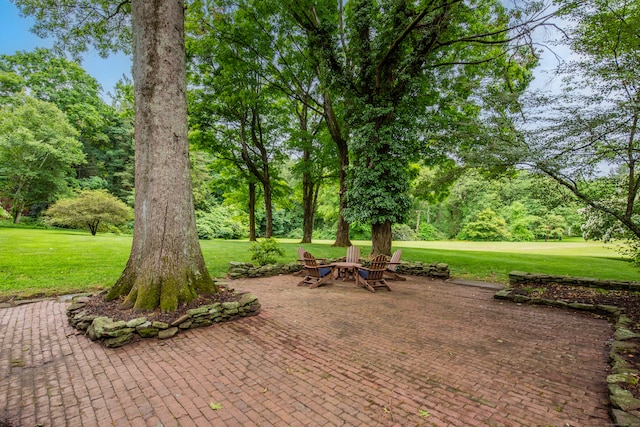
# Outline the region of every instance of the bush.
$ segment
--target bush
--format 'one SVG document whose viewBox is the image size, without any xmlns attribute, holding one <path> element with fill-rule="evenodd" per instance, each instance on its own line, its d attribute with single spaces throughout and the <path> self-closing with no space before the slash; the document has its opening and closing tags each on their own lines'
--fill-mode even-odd
<svg viewBox="0 0 640 427">
<path fill-rule="evenodd" d="M 12 218 L 11 214 L 9 214 L 1 205 L 0 208 L 0 220 L 8 220 Z"/>
<path fill-rule="evenodd" d="M 303 236 L 303 230 L 300 228 L 296 228 L 291 230 L 285 235 L 286 238 L 295 239 L 301 239 Z"/>
<path fill-rule="evenodd" d="M 132 217 L 132 213 L 130 208 L 120 200 L 110 194 L 105 190 L 86 190 L 80 192 L 77 198 L 67 199 L 60 199 L 44 213 L 48 217 L 46 221 L 50 225 L 74 228 L 88 228 L 93 236 L 99 231 L 108 231 L 112 230 L 116 227 L 126 224 Z"/>
<path fill-rule="evenodd" d="M 364 224 L 359 222 L 355 222 L 350 224 L 350 238 L 356 240 L 370 240 L 372 236 L 371 235 L 371 226 L 368 224 Z"/>
<path fill-rule="evenodd" d="M 529 215 L 527 218 L 520 218 L 512 222 L 509 228 L 513 241 L 533 241 L 535 238 L 535 234 L 529 229 L 534 223 L 528 219 Z"/>
<path fill-rule="evenodd" d="M 277 241 L 273 238 L 268 238 L 261 241 L 254 242 L 250 248 L 252 255 L 252 260 L 261 265 L 273 264 L 277 262 L 277 257 L 281 257 L 284 256 L 284 252 Z"/>
<path fill-rule="evenodd" d="M 248 231 L 244 223 L 237 219 L 237 214 L 233 209 L 223 206 L 215 206 L 206 211 L 196 211 L 196 224 L 199 238 L 206 240 L 217 238 L 228 239 L 239 239 L 247 235 Z"/>
<path fill-rule="evenodd" d="M 422 222 L 419 227 L 419 232 L 417 237 L 421 240 L 428 241 L 442 240 L 446 239 L 445 234 L 439 230 L 433 225 L 425 222 Z"/>
<path fill-rule="evenodd" d="M 467 223 L 456 237 L 461 240 L 484 241 L 500 241 L 509 240 L 511 236 L 507 228 L 506 221 L 500 216 L 490 209 L 486 209 L 477 214 L 475 221 Z"/>
<path fill-rule="evenodd" d="M 417 240 L 415 231 L 411 227 L 406 224 L 392 224 L 392 239 L 398 241 L 412 241 Z"/>
<path fill-rule="evenodd" d="M 314 229 L 313 233 L 312 238 L 318 240 L 335 240 L 337 232 L 337 230 L 338 229 L 329 227 L 330 228 L 326 228 Z M 302 236 L 302 232 L 300 236 L 301 238 Z"/>
</svg>

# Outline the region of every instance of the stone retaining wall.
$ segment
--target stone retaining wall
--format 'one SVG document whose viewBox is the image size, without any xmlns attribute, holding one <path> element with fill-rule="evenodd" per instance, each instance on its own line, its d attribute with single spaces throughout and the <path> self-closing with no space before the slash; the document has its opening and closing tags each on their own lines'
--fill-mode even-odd
<svg viewBox="0 0 640 427">
<path fill-rule="evenodd" d="M 301 263 L 275 264 L 263 266 L 256 266 L 252 263 L 230 262 L 228 270 L 228 277 L 233 279 L 250 277 L 248 278 L 271 276 L 282 274 L 292 274 L 302 269 Z M 401 262 L 396 269 L 397 273 L 402 274 L 431 277 L 435 278 L 446 279 L 450 278 L 450 270 L 448 264 L 440 263 L 425 264 L 420 262 Z M 330 263 L 336 260 L 326 260 Z M 368 264 L 365 261 L 364 265 Z"/>
<path fill-rule="evenodd" d="M 227 277 L 232 279 L 243 278 L 250 278 L 272 276 L 283 274 L 292 274 L 302 269 L 302 265 L 298 262 L 286 264 L 271 264 L 263 266 L 256 266 L 251 263 L 233 262 L 229 262 L 228 274 Z"/>
<path fill-rule="evenodd" d="M 145 316 L 128 321 L 115 321 L 108 317 L 88 316 L 84 310 L 84 297 L 78 298 L 67 308 L 67 314 L 70 324 L 77 329 L 84 331 L 86 336 L 94 341 L 100 341 L 107 347 L 120 347 L 138 338 L 151 338 L 166 339 L 175 336 L 179 331 L 194 328 L 211 325 L 215 323 L 230 321 L 243 317 L 257 315 L 260 310 L 260 304 L 257 297 L 249 292 L 239 295 L 238 301 L 218 302 L 208 305 L 204 305 L 187 311 L 185 315 L 177 319 L 170 324 L 157 321 L 149 322 Z"/>
<path fill-rule="evenodd" d="M 640 282 L 603 280 L 592 278 L 557 275 L 537 274 L 518 271 L 513 271 L 509 273 L 509 283 L 512 285 L 541 285 L 553 283 L 575 286 L 581 286 L 590 287 L 613 290 L 625 290 L 640 291 Z"/>
</svg>

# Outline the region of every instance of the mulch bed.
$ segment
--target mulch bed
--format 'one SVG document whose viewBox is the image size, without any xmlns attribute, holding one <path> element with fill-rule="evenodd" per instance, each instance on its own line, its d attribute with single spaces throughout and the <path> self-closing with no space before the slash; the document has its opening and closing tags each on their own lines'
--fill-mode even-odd
<svg viewBox="0 0 640 427">
<path fill-rule="evenodd" d="M 170 312 L 163 312 L 159 309 L 151 311 L 147 310 L 144 311 L 131 309 L 123 309 L 122 305 L 124 297 L 111 301 L 105 301 L 103 292 L 99 294 L 86 298 L 86 304 L 83 309 L 87 315 L 103 316 L 108 317 L 115 321 L 127 321 L 142 317 L 146 317 L 149 322 L 158 321 L 170 324 L 184 315 L 188 310 L 205 305 L 209 305 L 218 302 L 225 302 L 238 301 L 239 295 L 235 293 L 233 289 L 228 289 L 220 287 L 221 292 L 215 294 L 205 295 L 201 295 L 197 298 L 189 303 L 180 305 L 177 310 Z"/>
<path fill-rule="evenodd" d="M 562 301 L 569 303 L 573 302 L 596 305 L 610 305 L 624 308 L 624 312 L 633 322 L 629 327 L 633 332 L 640 333 L 640 293 L 621 290 L 609 290 L 577 286 L 571 286 L 556 284 L 546 284 L 533 286 L 513 285 L 513 293 L 534 298 L 539 298 Z M 640 370 L 640 354 L 636 351 L 628 351 L 620 355 L 635 369 Z M 640 399 L 640 384 L 636 385 L 623 384 L 622 387 L 632 392 L 635 398 Z M 639 344 L 640 339 L 627 340 Z"/>
<path fill-rule="evenodd" d="M 640 294 L 622 290 L 609 290 L 577 286 L 570 286 L 558 284 L 545 284 L 547 285 L 525 286 L 513 286 L 514 293 L 534 298 L 541 298 L 553 300 L 558 300 L 570 303 L 575 302 L 596 305 L 611 305 L 623 308 L 625 309 L 625 314 L 633 320 L 633 331 L 640 333 Z"/>
</svg>

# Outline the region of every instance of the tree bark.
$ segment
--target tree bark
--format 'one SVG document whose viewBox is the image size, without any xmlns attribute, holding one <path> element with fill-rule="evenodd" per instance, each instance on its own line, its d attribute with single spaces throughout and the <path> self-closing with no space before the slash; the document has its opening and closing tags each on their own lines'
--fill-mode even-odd
<svg viewBox="0 0 640 427">
<path fill-rule="evenodd" d="M 197 235 L 192 194 L 187 133 L 186 78 L 184 35 L 184 3 L 178 0 L 156 0 L 150 1 L 132 0 L 132 14 L 134 45 L 134 65 L 133 69 L 135 100 L 135 216 L 133 244 L 129 260 L 122 274 L 106 297 L 111 300 L 125 294 L 124 308 L 150 310 L 160 307 L 162 311 L 173 311 L 181 304 L 195 299 L 198 293 L 209 293 L 218 291 L 206 268 Z"/>
<path fill-rule="evenodd" d="M 311 243 L 314 227 L 315 206 L 314 203 L 315 186 L 309 173 L 305 171 L 302 178 L 303 202 L 303 235 L 301 243 Z M 305 148 L 303 156 L 303 161 L 309 161 L 309 149 Z"/>
<path fill-rule="evenodd" d="M 270 176 L 269 155 L 264 145 L 262 132 L 260 122 L 260 114 L 256 108 L 252 108 L 251 113 L 250 136 L 253 147 L 257 149 L 259 153 L 259 165 L 255 162 L 250 153 L 249 143 L 247 139 L 247 132 L 246 128 L 247 124 L 245 120 L 241 120 L 241 138 L 242 152 L 241 156 L 249 171 L 262 185 L 264 194 L 265 212 L 266 227 L 265 234 L 266 239 L 272 237 L 273 233 L 273 212 Z"/>
<path fill-rule="evenodd" d="M 255 214 L 256 200 L 256 182 L 249 182 L 249 207 L 248 205 L 249 213 L 249 240 L 253 242 L 257 241 L 256 234 L 256 218 Z"/>
<path fill-rule="evenodd" d="M 372 238 L 372 249 L 371 256 L 373 256 L 381 254 L 389 256 L 391 255 L 392 229 L 391 221 L 388 220 L 382 223 L 377 223 L 371 224 Z"/>
<path fill-rule="evenodd" d="M 305 103 L 301 103 L 301 107 L 296 109 L 296 113 L 298 117 L 299 126 L 301 131 L 303 144 L 303 156 L 302 161 L 304 165 L 302 176 L 303 234 L 301 243 L 311 243 L 313 234 L 315 213 L 317 196 L 316 197 L 318 185 L 316 184 L 310 171 L 309 164 L 311 160 L 312 141 L 308 133 L 308 108 L 306 102 L 308 102 L 310 97 L 307 96 Z"/>
<path fill-rule="evenodd" d="M 339 193 L 339 213 L 336 240 L 332 246 L 345 247 L 351 246 L 349 235 L 350 226 L 342 214 L 347 207 L 346 193 L 347 189 L 347 169 L 349 164 L 348 155 L 348 151 L 345 143 L 343 147 L 339 147 L 340 166 L 339 177 L 340 188 Z"/>
<path fill-rule="evenodd" d="M 347 207 L 346 197 L 347 185 L 347 170 L 349 165 L 348 148 L 347 141 L 342 135 L 341 127 L 335 114 L 330 96 L 326 91 L 323 96 L 323 106 L 325 118 L 330 134 L 337 147 L 340 164 L 339 175 L 339 213 L 336 240 L 333 245 L 337 247 L 346 247 L 351 246 L 351 242 L 349 238 L 349 224 L 345 219 L 342 213 Z"/>
<path fill-rule="evenodd" d="M 273 211 L 272 194 L 270 178 L 268 168 L 265 168 L 264 173 L 265 178 L 263 182 L 265 211 L 266 228 L 265 231 L 265 238 L 269 238 L 273 236 Z"/>
</svg>

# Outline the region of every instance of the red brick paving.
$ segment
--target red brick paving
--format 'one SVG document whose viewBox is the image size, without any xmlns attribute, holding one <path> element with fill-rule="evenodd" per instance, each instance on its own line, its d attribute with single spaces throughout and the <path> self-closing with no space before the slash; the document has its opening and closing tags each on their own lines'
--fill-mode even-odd
<svg viewBox="0 0 640 427">
<path fill-rule="evenodd" d="M 374 294 L 355 288 L 353 282 L 341 282 L 312 290 L 295 286 L 299 278 L 285 276 L 230 282 L 238 290 L 255 292 L 263 306 L 259 316 L 185 332 L 168 341 L 149 340 L 110 350 L 88 340 L 67 324 L 64 302 L 46 301 L 0 310 L 0 420 L 18 426 L 248 426 L 512 426 L 604 427 L 612 424 L 607 412 L 607 341 L 612 332 L 607 322 L 581 313 L 546 307 L 521 305 L 493 300 L 493 290 L 411 278 L 405 282 L 392 282 L 393 292 L 381 290 Z M 210 403 L 222 405 L 214 411 Z"/>
</svg>

